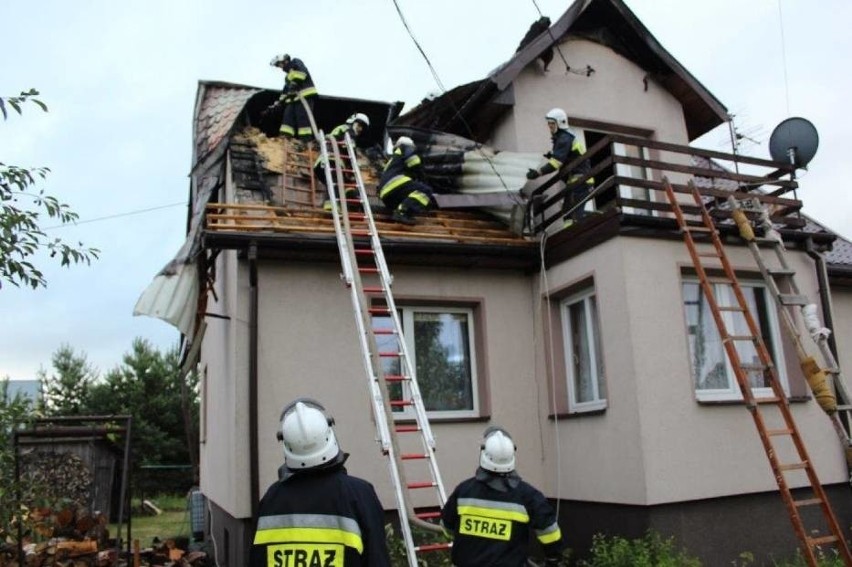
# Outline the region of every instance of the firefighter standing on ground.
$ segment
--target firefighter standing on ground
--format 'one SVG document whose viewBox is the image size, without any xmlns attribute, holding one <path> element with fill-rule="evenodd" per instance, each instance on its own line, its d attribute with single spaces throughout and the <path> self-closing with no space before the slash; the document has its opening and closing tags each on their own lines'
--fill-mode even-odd
<svg viewBox="0 0 852 567">
<path fill-rule="evenodd" d="M 414 216 L 428 210 L 432 207 L 432 190 L 427 184 L 419 180 L 422 175 L 422 163 L 412 139 L 402 135 L 396 141 L 392 155 L 386 164 L 382 173 L 378 188 L 379 197 L 387 208 L 392 211 L 392 220 L 409 225 L 415 224 Z"/>
<path fill-rule="evenodd" d="M 283 442 L 285 463 L 279 470 L 279 480 L 272 485 L 260 501 L 256 528 L 250 553 L 249 567 L 291 567 L 314 565 L 389 567 L 390 563 L 385 538 L 383 509 L 371 484 L 359 478 L 348 475 L 343 465 L 349 455 L 340 451 L 332 426 L 334 421 L 327 417 L 323 407 L 315 401 L 302 398 L 291 403 L 282 411 L 279 439 Z"/>
<path fill-rule="evenodd" d="M 552 150 L 544 156 L 548 161 L 536 169 L 529 169 L 526 179 L 534 179 L 540 176 L 557 171 L 564 165 L 584 155 L 586 147 L 569 130 L 567 115 L 562 108 L 554 108 L 546 114 L 547 125 L 551 133 L 552 145 Z M 594 187 L 594 178 L 589 178 L 584 182 L 572 188 L 566 195 L 563 201 L 564 226 L 568 227 L 585 216 L 584 205 L 580 204 L 589 194 Z M 592 169 L 589 160 L 585 159 L 571 172 L 571 176 L 566 181 L 568 186 L 575 182 Z"/>
<path fill-rule="evenodd" d="M 280 134 L 290 138 L 295 137 L 302 140 L 312 139 L 313 134 L 307 112 L 299 98 L 303 98 L 312 110 L 314 99 L 317 94 L 317 90 L 307 68 L 299 58 L 292 58 L 287 54 L 282 54 L 274 57 L 270 62 L 271 66 L 279 68 L 286 74 L 285 81 L 279 100 L 284 106 L 282 121 L 280 128 Z"/>
<path fill-rule="evenodd" d="M 484 433 L 480 453 L 480 465 L 475 475 L 459 484 L 450 496 L 442 512 L 442 525 L 453 536 L 452 563 L 459 567 L 523 567 L 529 556 L 528 544 L 531 530 L 543 546 L 548 566 L 557 564 L 565 546 L 553 509 L 540 491 L 522 480 L 515 470 L 515 444 L 507 432 L 501 428 L 489 427 Z"/>
<path fill-rule="evenodd" d="M 339 142 L 344 140 L 348 132 L 354 144 L 356 139 L 370 126 L 370 121 L 367 115 L 359 112 L 349 117 L 346 122 L 335 127 L 327 136 L 329 138 Z M 344 182 L 347 186 L 345 190 L 345 198 L 350 199 L 358 199 L 358 189 L 349 185 L 354 185 L 355 181 L 354 175 L 350 173 L 344 173 Z M 326 183 L 326 179 L 322 162 L 321 154 L 314 162 L 313 172 L 315 178 L 324 184 Z M 323 208 L 327 211 L 332 211 L 331 201 L 327 199 L 324 201 Z M 332 172 L 335 168 L 334 156 L 329 152 L 328 157 Z M 348 157 L 348 153 L 344 147 L 341 147 L 341 154 Z M 333 181 L 337 180 L 333 172 Z M 349 162 L 344 158 L 344 164 Z"/>
</svg>

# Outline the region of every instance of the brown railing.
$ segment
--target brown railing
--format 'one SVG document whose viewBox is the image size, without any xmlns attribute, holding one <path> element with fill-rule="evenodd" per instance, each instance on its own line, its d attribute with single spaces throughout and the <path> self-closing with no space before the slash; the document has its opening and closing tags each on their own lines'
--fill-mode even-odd
<svg viewBox="0 0 852 567">
<path fill-rule="evenodd" d="M 533 191 L 528 204 L 528 224 L 533 234 L 538 234 L 590 202 L 597 212 L 614 208 L 625 214 L 668 217 L 672 212 L 661 185 L 663 176 L 669 177 L 676 193 L 690 193 L 686 183 L 693 182 L 707 199 L 707 207 L 712 210 L 715 204 L 724 203 L 730 192 L 747 192 L 769 208 L 773 222 L 792 228 L 800 228 L 803 223 L 797 214 L 803 204 L 797 199 L 782 196 L 798 188 L 791 166 L 767 160 L 622 135 L 608 135 L 593 144 L 583 157 L 566 164 L 558 174 Z M 595 178 L 594 190 L 582 201 L 575 204 L 566 199 L 574 188 L 583 186 L 589 178 Z M 591 171 L 568 182 L 571 171 L 587 158 L 591 162 Z M 721 208 L 715 214 L 728 216 Z"/>
</svg>

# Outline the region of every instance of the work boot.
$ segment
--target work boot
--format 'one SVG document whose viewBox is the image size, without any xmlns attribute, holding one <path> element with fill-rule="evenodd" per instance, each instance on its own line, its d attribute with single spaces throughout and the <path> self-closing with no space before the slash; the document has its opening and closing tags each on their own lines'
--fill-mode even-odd
<svg viewBox="0 0 852 567">
<path fill-rule="evenodd" d="M 415 224 L 415 219 L 404 211 L 397 209 L 392 214 L 391 219 L 395 222 L 401 223 L 410 226 Z"/>
</svg>

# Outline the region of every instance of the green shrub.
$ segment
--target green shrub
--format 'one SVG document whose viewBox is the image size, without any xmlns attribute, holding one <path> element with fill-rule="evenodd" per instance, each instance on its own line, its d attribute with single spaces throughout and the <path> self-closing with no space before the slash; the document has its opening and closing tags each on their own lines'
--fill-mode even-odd
<svg viewBox="0 0 852 567">
<path fill-rule="evenodd" d="M 675 548 L 674 538 L 664 539 L 657 532 L 649 531 L 643 539 L 630 540 L 617 536 L 605 536 L 599 533 L 593 537 L 592 554 L 591 559 L 578 562 L 581 567 L 702 567 L 698 559 L 689 556 L 683 551 Z"/>
</svg>

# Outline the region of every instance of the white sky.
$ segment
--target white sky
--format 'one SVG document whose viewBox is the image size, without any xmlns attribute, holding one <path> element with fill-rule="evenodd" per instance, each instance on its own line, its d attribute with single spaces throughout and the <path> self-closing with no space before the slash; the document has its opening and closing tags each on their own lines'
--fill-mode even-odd
<svg viewBox="0 0 852 567">
<path fill-rule="evenodd" d="M 273 55 L 286 51 L 305 60 L 321 93 L 406 103 L 406 111 L 438 86 L 400 21 L 392 0 L 280 0 L 276 1 L 168 0 L 34 0 L 7 4 L 2 9 L 3 31 L 0 35 L 0 96 L 11 96 L 35 86 L 51 110 L 45 115 L 34 106 L 0 124 L 0 163 L 51 167 L 52 173 L 43 187 L 71 205 L 83 221 L 76 227 L 48 230 L 49 234 L 100 248 L 103 256 L 90 267 L 61 268 L 44 263 L 48 289 L 0 288 L 0 377 L 32 378 L 63 342 L 83 352 L 102 373 L 120 363 L 135 336 L 145 337 L 162 349 L 177 343 L 179 333 L 162 321 L 130 314 L 140 293 L 183 242 L 191 151 L 191 120 L 198 80 L 219 80 L 278 89 L 282 74 L 267 65 Z M 842 97 L 852 91 L 850 73 L 852 4 L 847 0 L 688 0 L 625 0 L 663 46 L 738 117 L 741 130 L 762 142 L 742 148 L 748 154 L 768 158 L 768 138 L 776 124 L 790 116 L 803 116 L 814 123 L 820 134 L 819 152 L 800 180 L 805 212 L 847 237 L 852 237 L 852 194 L 842 180 L 842 166 L 848 155 L 848 122 Z M 446 88 L 481 78 L 510 56 L 538 13 L 533 0 L 399 0 L 399 5 Z M 700 147 L 730 152 L 726 126 L 701 139 Z M 570 4 L 570 0 L 536 0 L 543 13 L 555 21 Z M 154 211 L 103 220 L 96 219 L 169 205 Z M 550 72 L 561 72 L 557 57 Z"/>
</svg>

